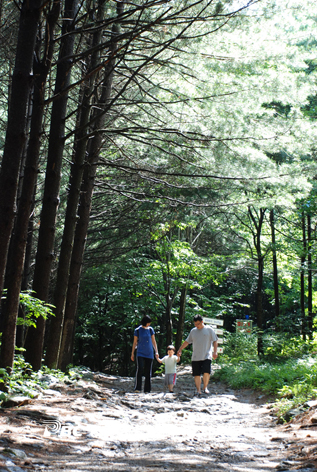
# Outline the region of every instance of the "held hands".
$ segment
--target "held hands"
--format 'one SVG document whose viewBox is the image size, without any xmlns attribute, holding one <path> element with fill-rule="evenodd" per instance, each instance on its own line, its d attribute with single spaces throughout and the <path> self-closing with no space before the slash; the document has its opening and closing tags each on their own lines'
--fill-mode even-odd
<svg viewBox="0 0 317 472">
<path fill-rule="evenodd" d="M 162 360 L 159 358 L 159 354 L 157 353 L 156 352 L 155 357 L 158 363 L 159 362 L 161 364 L 162 364 Z"/>
</svg>

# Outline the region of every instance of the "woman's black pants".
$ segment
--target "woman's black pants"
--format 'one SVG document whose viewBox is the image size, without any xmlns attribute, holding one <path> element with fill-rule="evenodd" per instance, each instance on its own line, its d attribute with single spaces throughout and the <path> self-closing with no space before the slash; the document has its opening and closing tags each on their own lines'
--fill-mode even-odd
<svg viewBox="0 0 317 472">
<path fill-rule="evenodd" d="M 145 393 L 149 393 L 151 390 L 151 385 L 152 369 L 153 359 L 139 356 L 137 356 L 137 360 L 136 365 L 137 363 L 136 377 L 135 390 L 137 390 L 141 391 L 142 387 L 142 374 L 145 377 L 144 390 Z"/>
</svg>

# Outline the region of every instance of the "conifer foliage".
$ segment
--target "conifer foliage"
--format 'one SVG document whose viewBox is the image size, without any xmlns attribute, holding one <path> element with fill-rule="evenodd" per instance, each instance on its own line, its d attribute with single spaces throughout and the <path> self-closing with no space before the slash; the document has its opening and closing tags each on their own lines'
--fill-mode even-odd
<svg viewBox="0 0 317 472">
<path fill-rule="evenodd" d="M 259 353 L 263 352 L 262 335 L 267 328 L 281 329 L 288 318 L 291 328 L 305 336 L 313 336 L 315 165 L 315 69 L 313 33 L 316 6 L 310 0 L 299 10 L 295 1 L 252 0 L 244 2 L 203 0 L 150 0 L 133 2 L 100 0 L 21 0 L 0 5 L 0 30 L 1 54 L 0 141 L 2 152 L 0 175 L 0 292 L 4 294 L 0 314 L 1 344 L 0 367 L 12 367 L 16 342 L 25 348 L 25 359 L 38 371 L 44 363 L 65 370 L 74 358 L 95 368 L 116 370 L 120 364 L 129 373 L 127 349 L 121 350 L 138 319 L 148 310 L 156 323 L 160 347 L 175 340 L 179 344 L 194 312 L 224 317 L 226 329 L 232 330 L 236 318 L 247 315 L 258 325 Z M 16 327 L 24 324 L 20 292 L 26 289 L 45 304 L 53 305 L 51 317 L 37 317 L 16 339 Z M 299 302 L 291 307 L 289 297 Z M 95 360 L 92 355 L 99 341 Z"/>
</svg>

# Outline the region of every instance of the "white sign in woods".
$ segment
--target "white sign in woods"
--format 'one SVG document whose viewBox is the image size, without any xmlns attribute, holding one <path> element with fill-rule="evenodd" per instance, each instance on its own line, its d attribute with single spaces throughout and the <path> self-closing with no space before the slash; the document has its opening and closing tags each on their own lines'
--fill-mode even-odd
<svg viewBox="0 0 317 472">
<path fill-rule="evenodd" d="M 213 329 L 214 328 L 217 335 L 223 335 L 223 329 L 220 329 L 216 327 L 219 326 L 223 326 L 223 320 L 204 317 L 203 320 L 203 322 L 207 325 L 212 325 Z M 222 347 L 218 347 L 218 353 L 223 353 L 224 348 Z M 223 339 L 218 337 L 218 344 L 223 344 Z"/>
<path fill-rule="evenodd" d="M 223 320 L 219 319 L 207 318 L 208 317 L 204 318 L 203 317 L 203 322 L 206 324 L 216 325 L 217 326 L 223 326 Z"/>
</svg>

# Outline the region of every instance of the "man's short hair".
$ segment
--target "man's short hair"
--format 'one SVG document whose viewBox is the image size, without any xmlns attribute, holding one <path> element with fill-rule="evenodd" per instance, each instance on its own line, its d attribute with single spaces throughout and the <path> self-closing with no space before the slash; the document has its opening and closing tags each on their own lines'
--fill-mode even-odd
<svg viewBox="0 0 317 472">
<path fill-rule="evenodd" d="M 203 322 L 201 321 L 203 321 L 203 317 L 199 314 L 196 314 L 194 317 L 194 322 L 199 321 Z"/>
<path fill-rule="evenodd" d="M 151 317 L 149 315 L 145 315 L 142 319 L 141 321 L 141 325 L 144 326 L 145 326 L 149 323 L 151 323 Z"/>
</svg>

